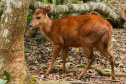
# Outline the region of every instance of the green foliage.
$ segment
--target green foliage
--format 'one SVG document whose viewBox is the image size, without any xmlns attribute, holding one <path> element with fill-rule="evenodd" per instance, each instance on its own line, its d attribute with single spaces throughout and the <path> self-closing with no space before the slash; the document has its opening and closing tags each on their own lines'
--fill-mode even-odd
<svg viewBox="0 0 126 84">
<path fill-rule="evenodd" d="M 104 19 L 109 20 L 107 19 L 111 19 L 108 17 L 104 17 Z"/>
<path fill-rule="evenodd" d="M 86 64 L 84 64 L 82 65 L 80 66 L 84 68 L 86 67 Z"/>
<path fill-rule="evenodd" d="M 32 18 L 33 17 L 29 16 L 27 18 L 27 24 L 31 24 L 30 23 L 32 19 Z"/>
<path fill-rule="evenodd" d="M 67 64 L 64 66 L 67 68 L 70 66 Z"/>
<path fill-rule="evenodd" d="M 35 77 L 35 76 L 32 76 L 32 80 L 30 84 L 40 84 L 35 82 L 37 81 Z"/>
<path fill-rule="evenodd" d="M 68 17 L 72 15 L 72 13 L 68 13 L 70 14 L 62 14 L 61 18 Z M 53 15 L 53 19 L 59 19 L 59 15 L 55 15 L 54 17 Z"/>
<path fill-rule="evenodd" d="M 69 66 L 69 64 L 65 64 L 65 67 L 68 68 Z M 59 65 L 59 68 L 62 68 L 63 66 L 64 65 Z"/>
<path fill-rule="evenodd" d="M 119 72 L 120 70 L 121 72 L 121 68 L 117 68 Z"/>
<path fill-rule="evenodd" d="M 106 66 L 106 69 L 108 69 L 108 66 Z"/>
<path fill-rule="evenodd" d="M 68 17 L 72 15 L 72 13 L 68 13 L 70 14 L 62 14 L 62 19 L 64 17 Z"/>
<path fill-rule="evenodd" d="M 99 62 L 101 59 L 102 58 L 98 58 Z"/>
<path fill-rule="evenodd" d="M 6 71 L 2 71 L 2 74 L 4 78 L 5 76 L 6 80 L 2 79 L 0 79 L 0 84 L 6 84 L 10 79 L 10 74 Z"/>
<path fill-rule="evenodd" d="M 6 71 L 2 71 L 2 74 L 6 79 L 7 80 L 9 81 L 10 79 L 10 74 Z"/>
<path fill-rule="evenodd" d="M 0 84 L 6 84 L 8 80 L 6 80 L 0 79 Z"/>
<path fill-rule="evenodd" d="M 107 6 L 111 3 L 107 0 L 106 2 L 105 2 Z"/>
<path fill-rule="evenodd" d="M 48 3 L 53 4 L 54 3 L 53 0 L 46 0 L 45 3 Z"/>
<path fill-rule="evenodd" d="M 78 4 L 81 4 L 82 2 L 83 1 L 78 1 Z"/>
<path fill-rule="evenodd" d="M 25 47 L 24 46 L 24 50 L 27 52 L 29 52 L 29 49 Z"/>
<path fill-rule="evenodd" d="M 43 1 L 41 0 L 37 0 L 41 2 Z"/>
<path fill-rule="evenodd" d="M 39 84 L 33 81 L 29 84 Z"/>
<path fill-rule="evenodd" d="M 52 18 L 55 19 L 59 19 L 59 15 L 56 15 Z"/>
<path fill-rule="evenodd" d="M 30 23 L 32 19 L 32 16 L 34 11 L 30 9 L 29 8 L 27 20 L 27 24 L 31 24 Z"/>
<path fill-rule="evenodd" d="M 29 72 L 31 69 L 31 67 L 28 67 Z"/>
<path fill-rule="evenodd" d="M 34 76 L 32 76 L 33 81 L 36 81 L 36 77 Z"/>
</svg>

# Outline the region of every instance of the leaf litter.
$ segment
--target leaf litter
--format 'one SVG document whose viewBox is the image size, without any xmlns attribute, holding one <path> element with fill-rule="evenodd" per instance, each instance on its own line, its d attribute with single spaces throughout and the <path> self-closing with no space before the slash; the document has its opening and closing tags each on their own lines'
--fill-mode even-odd
<svg viewBox="0 0 126 84">
<path fill-rule="evenodd" d="M 65 81 L 69 82 L 74 83 L 76 84 L 77 82 L 80 83 L 80 84 L 85 82 L 90 83 L 102 83 L 106 84 L 106 83 L 125 84 L 126 82 L 126 76 L 122 74 L 126 74 L 126 30 L 124 29 L 114 29 L 114 36 L 113 34 L 114 41 L 112 41 L 110 47 L 112 52 L 115 59 L 115 73 L 120 74 L 121 74 L 120 76 L 116 76 L 116 80 L 115 81 L 111 81 L 109 80 L 109 76 L 103 76 L 96 70 L 92 68 L 88 69 L 86 73 L 81 79 L 82 80 L 77 80 L 77 77 L 81 72 L 86 65 L 87 61 L 86 56 L 85 56 L 83 51 L 82 48 L 69 48 L 69 52 L 66 61 L 66 69 L 65 73 L 61 73 L 62 71 L 62 62 L 63 64 L 61 53 L 60 55 L 55 62 L 52 68 L 52 69 L 46 79 L 42 77 L 45 74 L 48 67 L 51 62 L 52 57 L 53 45 L 42 35 L 38 32 L 36 37 L 34 38 L 29 38 L 26 40 L 25 38 L 25 47 L 30 50 L 29 51 L 28 53 L 26 50 L 25 54 L 27 65 L 29 72 L 30 73 L 40 80 L 40 79 L 44 81 L 45 80 Z M 94 51 L 95 57 L 96 57 L 94 62 L 92 65 L 92 67 L 98 67 L 105 72 L 109 72 L 110 74 L 111 68 L 109 62 L 106 57 L 101 56 L 99 52 L 98 51 L 94 49 L 95 53 Z"/>
</svg>

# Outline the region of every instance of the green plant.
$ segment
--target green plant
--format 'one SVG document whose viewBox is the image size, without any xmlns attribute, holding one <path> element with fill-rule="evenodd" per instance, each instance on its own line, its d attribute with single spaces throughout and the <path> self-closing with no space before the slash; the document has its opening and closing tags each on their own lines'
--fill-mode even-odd
<svg viewBox="0 0 126 84">
<path fill-rule="evenodd" d="M 106 2 L 105 2 L 107 6 L 111 3 L 107 0 Z"/>
<path fill-rule="evenodd" d="M 27 24 L 30 24 L 31 20 L 32 20 L 33 10 L 29 9 L 28 14 L 27 20 Z"/>
<path fill-rule="evenodd" d="M 37 84 L 36 81 L 37 81 L 35 76 L 32 76 L 32 80 L 30 84 Z"/>
<path fill-rule="evenodd" d="M 10 74 L 6 71 L 2 71 L 2 74 L 4 78 L 7 78 L 5 80 L 0 78 L 0 84 L 6 84 L 10 79 Z"/>
<path fill-rule="evenodd" d="M 98 58 L 99 62 L 101 59 L 102 58 Z"/>
<path fill-rule="evenodd" d="M 53 2 L 53 0 L 47 0 L 51 5 Z"/>
<path fill-rule="evenodd" d="M 28 16 L 27 19 L 27 24 L 31 24 L 30 23 L 32 19 L 32 16 Z"/>
<path fill-rule="evenodd" d="M 108 17 L 104 17 L 104 19 L 109 20 L 107 19 L 111 19 Z"/>
<path fill-rule="evenodd" d="M 86 67 L 86 64 L 84 64 L 82 65 L 80 66 L 84 68 Z"/>
<path fill-rule="evenodd" d="M 70 66 L 67 64 L 64 66 L 67 68 Z"/>
<path fill-rule="evenodd" d="M 78 1 L 78 4 L 81 4 L 82 2 L 83 1 Z"/>
<path fill-rule="evenodd" d="M 62 14 L 62 18 L 71 16 L 73 14 L 71 13 L 67 14 Z"/>
<path fill-rule="evenodd" d="M 68 68 L 69 66 L 69 64 L 65 64 L 65 67 Z M 62 68 L 63 66 L 64 65 L 59 65 L 59 68 Z"/>
<path fill-rule="evenodd" d="M 107 69 L 110 67 L 106 66 L 106 70 Z"/>
<path fill-rule="evenodd" d="M 27 52 L 29 52 L 29 49 L 25 47 L 24 46 L 24 50 Z"/>
<path fill-rule="evenodd" d="M 36 81 L 36 77 L 34 76 L 32 76 L 32 78 L 35 82 Z"/>
<path fill-rule="evenodd" d="M 46 0 L 45 3 L 48 3 L 53 4 L 54 3 L 53 0 Z"/>
<path fill-rule="evenodd" d="M 41 2 L 43 0 L 37 0 Z"/>
<path fill-rule="evenodd" d="M 29 72 L 31 69 L 31 67 L 28 67 Z"/>
</svg>

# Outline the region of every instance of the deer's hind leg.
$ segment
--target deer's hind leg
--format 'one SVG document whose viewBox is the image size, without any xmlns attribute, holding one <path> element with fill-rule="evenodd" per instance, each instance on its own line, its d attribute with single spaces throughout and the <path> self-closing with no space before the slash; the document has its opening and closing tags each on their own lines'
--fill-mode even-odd
<svg viewBox="0 0 126 84">
<path fill-rule="evenodd" d="M 86 72 L 90 67 L 93 62 L 94 62 L 95 58 L 93 51 L 93 47 L 89 45 L 86 44 L 85 46 L 83 43 L 82 48 L 83 46 L 83 50 L 88 60 L 87 65 L 86 66 L 78 77 L 79 80 L 82 76 L 82 75 L 86 73 Z"/>
<path fill-rule="evenodd" d="M 109 43 L 98 43 L 100 44 L 96 46 L 96 49 L 104 56 L 108 59 L 111 65 L 111 76 L 110 80 L 114 80 L 115 79 L 114 66 L 114 61 L 115 63 L 114 58 L 111 52 L 110 51 L 109 47 Z"/>
<path fill-rule="evenodd" d="M 62 56 L 63 62 L 62 73 L 64 73 L 65 69 L 66 58 L 68 53 L 69 47 L 65 47 L 65 45 L 62 49 Z"/>
</svg>

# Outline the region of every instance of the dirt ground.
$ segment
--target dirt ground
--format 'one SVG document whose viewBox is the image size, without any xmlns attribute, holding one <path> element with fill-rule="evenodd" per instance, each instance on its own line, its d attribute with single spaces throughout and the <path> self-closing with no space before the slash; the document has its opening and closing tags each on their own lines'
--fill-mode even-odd
<svg viewBox="0 0 126 84">
<path fill-rule="evenodd" d="M 94 53 L 96 57 L 96 58 L 92 66 L 81 79 L 82 80 L 77 80 L 77 75 L 79 75 L 84 67 L 86 66 L 87 60 L 82 49 L 80 48 L 70 48 L 69 51 L 66 63 L 66 69 L 65 73 L 61 73 L 62 63 L 62 57 L 60 53 L 60 55 L 55 62 L 52 69 L 50 73 L 47 77 L 46 79 L 43 78 L 43 76 L 46 71 L 48 67 L 51 62 L 53 47 L 53 45 L 39 32 L 35 38 L 29 38 L 26 40 L 25 38 L 25 47 L 29 49 L 29 51 L 25 51 L 26 60 L 29 72 L 30 73 L 35 76 L 40 80 L 48 80 L 63 81 L 68 81 L 72 83 L 72 84 L 81 83 L 102 83 L 107 84 L 105 83 L 122 84 L 126 84 L 126 33 L 125 29 L 114 29 L 114 34 L 113 36 L 115 40 L 112 40 L 110 47 L 115 59 L 115 73 L 119 75 L 117 76 L 115 81 L 110 81 L 109 79 L 109 75 L 105 75 L 104 73 L 109 73 L 111 72 L 111 68 L 109 62 L 106 57 L 101 56 L 99 52 L 94 49 L 95 52 Z M 104 72 L 98 71 L 100 70 L 101 70 Z M 100 69 L 98 70 L 96 68 Z"/>
</svg>

